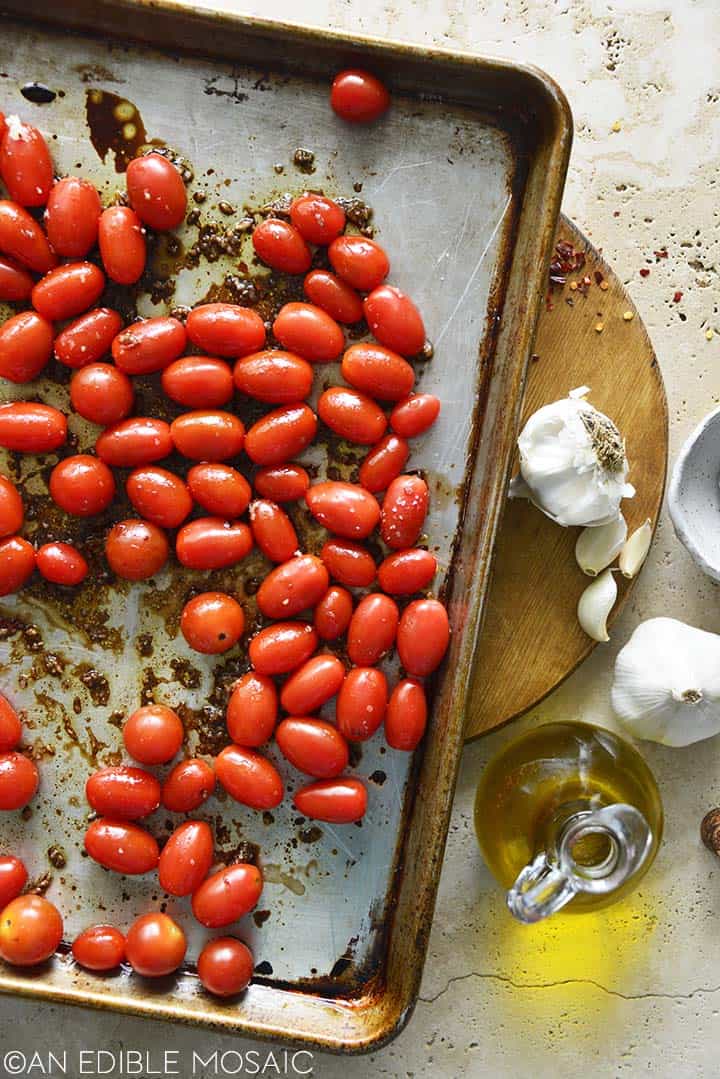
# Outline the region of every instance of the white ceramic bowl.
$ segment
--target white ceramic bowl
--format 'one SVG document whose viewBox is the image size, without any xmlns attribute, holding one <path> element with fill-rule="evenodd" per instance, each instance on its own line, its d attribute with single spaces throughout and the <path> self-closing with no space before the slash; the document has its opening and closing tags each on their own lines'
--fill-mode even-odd
<svg viewBox="0 0 720 1079">
<path fill-rule="evenodd" d="M 701 569 L 714 580 L 720 581 L 720 407 L 706 416 L 685 442 L 673 468 L 668 494 L 668 506 L 676 534 Z"/>
</svg>

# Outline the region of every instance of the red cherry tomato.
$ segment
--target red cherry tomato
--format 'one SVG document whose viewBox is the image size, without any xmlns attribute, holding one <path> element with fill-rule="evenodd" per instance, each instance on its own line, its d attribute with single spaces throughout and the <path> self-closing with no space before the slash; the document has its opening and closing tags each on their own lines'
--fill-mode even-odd
<svg viewBox="0 0 720 1079">
<path fill-rule="evenodd" d="M 216 774 L 219 782 L 232 798 L 242 804 L 258 810 L 269 810 L 280 804 L 285 793 L 281 777 L 272 763 L 252 749 L 232 745 L 225 747 L 217 757 L 215 763 Z"/>
<path fill-rule="evenodd" d="M 141 763 L 149 765 L 163 764 L 171 760 L 181 748 L 184 736 L 183 724 L 176 712 L 163 704 L 149 704 L 139 708 L 127 719 L 123 727 L 123 741 L 130 756 Z"/>
<path fill-rule="evenodd" d="M 329 362 L 336 359 L 343 350 L 345 343 L 342 328 L 324 310 L 311 304 L 294 302 L 283 305 L 273 324 L 273 332 L 284 347 L 312 362 Z"/>
<path fill-rule="evenodd" d="M 343 280 L 329 271 L 318 269 L 310 272 L 306 277 L 304 283 L 304 291 L 311 303 L 321 308 L 339 323 L 348 324 L 359 322 L 363 316 L 362 300 L 356 292 Z"/>
<path fill-rule="evenodd" d="M 273 351 L 267 350 L 241 358 L 234 367 L 234 382 L 238 390 L 250 397 L 271 404 L 286 404 L 301 401 L 309 395 L 312 387 L 313 375 L 312 368 L 304 359 L 289 352 L 278 350 Z"/>
<path fill-rule="evenodd" d="M 335 656 L 323 654 L 312 657 L 292 674 L 283 687 L 280 698 L 283 709 L 292 715 L 301 716 L 310 714 L 318 710 L 339 691 L 346 673 L 344 664 Z"/>
<path fill-rule="evenodd" d="M 396 603 L 388 596 L 376 592 L 361 599 L 354 612 L 347 632 L 347 650 L 350 660 L 359 667 L 372 667 L 394 646 L 399 620 L 399 612 Z"/>
<path fill-rule="evenodd" d="M 74 546 L 61 542 L 53 542 L 40 546 L 36 555 L 36 562 L 37 568 L 43 578 L 55 584 L 66 586 L 77 586 L 84 580 L 89 571 L 88 563 L 81 553 Z"/>
<path fill-rule="evenodd" d="M 318 245 L 327 245 L 341 233 L 345 226 L 345 212 L 337 203 L 326 197 L 315 193 L 307 193 L 294 199 L 290 208 L 291 223 L 307 242 Z"/>
<path fill-rule="evenodd" d="M 116 467 L 132 468 L 153 463 L 169 455 L 172 451 L 173 445 L 170 425 L 163 420 L 147 417 L 132 417 L 109 427 L 98 437 L 95 448 L 99 458 L 107 464 Z"/>
<path fill-rule="evenodd" d="M 105 277 L 101 270 L 90 262 L 76 262 L 61 265 L 52 270 L 33 287 L 32 302 L 35 309 L 48 320 L 59 321 L 77 316 L 95 304 L 105 288 Z"/>
<path fill-rule="evenodd" d="M 103 461 L 89 455 L 81 454 L 66 458 L 58 463 L 50 474 L 49 489 L 52 499 L 65 511 L 76 516 L 86 517 L 102 513 L 111 503 L 115 494 L 115 482 L 111 471 Z"/>
<path fill-rule="evenodd" d="M 363 539 L 370 534 L 380 519 L 380 507 L 374 496 L 359 486 L 341 481 L 325 481 L 311 486 L 306 494 L 306 502 L 311 513 L 319 523 L 335 534 L 349 539 Z"/>
<path fill-rule="evenodd" d="M 251 671 L 242 676 L 234 685 L 228 702 L 226 720 L 228 732 L 233 742 L 240 746 L 256 748 L 269 740 L 275 727 L 278 710 L 278 701 L 276 688 L 271 679 L 264 675 Z"/>
<path fill-rule="evenodd" d="M 274 269 L 289 274 L 298 274 L 306 272 L 310 268 L 312 257 L 311 252 L 301 233 L 291 224 L 285 221 L 269 217 L 255 228 L 252 235 L 253 246 L 258 257 L 265 263 Z"/>
<path fill-rule="evenodd" d="M 440 402 L 438 398 L 429 394 L 418 394 L 410 396 L 396 405 L 391 414 L 390 419 L 391 428 L 400 436 L 407 438 L 414 438 L 425 432 L 435 421 L 440 411 Z"/>
<path fill-rule="evenodd" d="M 28 300 L 31 294 L 34 283 L 32 276 L 18 263 L 9 257 L 0 257 L 0 301 L 19 302 Z"/>
<path fill-rule="evenodd" d="M 217 517 L 196 518 L 184 526 L 179 531 L 176 542 L 176 555 L 181 564 L 191 569 L 208 570 L 225 568 L 236 564 L 246 557 L 253 545 L 252 532 L 245 523 L 227 521 Z"/>
<path fill-rule="evenodd" d="M 160 806 L 161 787 L 157 778 L 145 770 L 129 766 L 121 765 L 103 768 L 90 776 L 86 783 L 85 791 L 87 800 L 94 812 L 102 816 L 125 820 L 133 820 L 148 816 Z"/>
<path fill-rule="evenodd" d="M 126 483 L 126 491 L 132 505 L 143 518 L 165 528 L 177 528 L 192 510 L 192 499 L 186 484 L 180 477 L 156 465 L 150 465 L 133 470 Z"/>
<path fill-rule="evenodd" d="M 403 549 L 387 557 L 381 564 L 378 571 L 379 584 L 383 591 L 395 595 L 408 595 L 421 591 L 427 587 L 437 571 L 437 560 L 429 551 L 417 548 Z"/>
<path fill-rule="evenodd" d="M 417 476 L 401 475 L 392 481 L 386 492 L 382 507 L 381 532 L 382 537 L 387 546 L 395 550 L 412 547 L 420 534 L 428 509 L 428 489 L 424 480 Z"/>
<path fill-rule="evenodd" d="M 386 741 L 392 748 L 410 752 L 414 750 L 423 736 L 427 722 L 427 704 L 423 686 L 414 679 L 404 679 L 397 684 L 391 694 L 386 713 L 384 726 Z"/>
<path fill-rule="evenodd" d="M 261 350 L 265 343 L 265 327 L 263 321 L 255 311 L 235 304 L 219 303 L 211 303 L 194 308 L 187 317 L 186 328 L 189 339 L 195 346 L 212 355 L 236 358 Z"/>
<path fill-rule="evenodd" d="M 373 583 L 376 575 L 376 567 L 373 557 L 367 549 L 350 541 L 334 540 L 330 539 L 323 546 L 320 556 L 332 578 L 349 587 L 367 587 Z"/>
<path fill-rule="evenodd" d="M 185 327 L 175 318 L 160 316 L 135 323 L 122 330 L 112 342 L 112 353 L 114 361 L 118 368 L 130 375 L 146 374 L 161 370 L 178 358 L 185 349 L 187 338 Z"/>
<path fill-rule="evenodd" d="M 229 519 L 239 517 L 246 509 L 252 496 L 251 488 L 244 476 L 234 468 L 221 463 L 204 463 L 193 466 L 189 471 L 187 477 L 187 484 L 193 499 L 210 514 Z"/>
<path fill-rule="evenodd" d="M 55 952 L 62 938 L 63 930 L 63 920 L 56 907 L 45 898 L 35 894 L 19 895 L 3 908 L 0 923 L 0 958 L 14 966 L 32 966 L 45 961 Z"/>
<path fill-rule="evenodd" d="M 167 560 L 169 552 L 167 539 L 162 529 L 152 523 L 136 519 L 127 519 L 114 525 L 108 534 L 105 544 L 105 555 L 111 570 L 119 577 L 129 580 L 145 580 L 160 572 Z"/>
<path fill-rule="evenodd" d="M 0 597 L 18 592 L 30 578 L 35 568 L 36 558 L 34 549 L 29 542 L 17 535 L 0 540 Z"/>
<path fill-rule="evenodd" d="M 5 753 L 15 749 L 22 737 L 22 726 L 16 711 L 6 698 L 0 693 L 0 753 Z M 0 896 L 0 910 L 3 904 Z"/>
<path fill-rule="evenodd" d="M 45 367 L 52 353 L 53 331 L 52 324 L 44 317 L 33 311 L 24 311 L 8 319 L 0 328 L 0 376 L 16 383 L 26 383 L 36 378 Z"/>
<path fill-rule="evenodd" d="M 403 439 L 394 434 L 388 434 L 372 448 L 360 466 L 359 477 L 362 486 L 374 494 L 387 489 L 392 481 L 401 473 L 408 459 L 410 450 L 407 442 Z"/>
<path fill-rule="evenodd" d="M 276 465 L 283 464 L 299 454 L 314 440 L 317 429 L 317 417 L 307 405 L 296 404 L 285 406 L 270 412 L 251 426 L 247 433 L 245 441 L 245 451 L 253 462 L 260 465 Z"/>
<path fill-rule="evenodd" d="M 207 822 L 190 820 L 183 823 L 174 831 L 167 841 L 161 853 L 158 866 L 159 882 L 164 891 L 171 895 L 182 896 L 191 894 L 201 885 L 212 865 L 214 853 L 213 833 Z"/>
<path fill-rule="evenodd" d="M 52 452 L 65 442 L 67 435 L 67 422 L 64 414 L 51 406 L 30 402 L 16 401 L 0 405 L 0 446 L 14 451 L 40 454 Z"/>
<path fill-rule="evenodd" d="M 118 312 L 107 308 L 97 308 L 83 315 L 62 330 L 55 339 L 54 346 L 55 355 L 60 362 L 71 368 L 80 368 L 94 363 L 103 358 L 110 350 L 113 340 L 122 329 L 122 320 Z"/>
<path fill-rule="evenodd" d="M 266 576 L 257 592 L 256 598 L 259 609 L 268 618 L 287 618 L 315 605 L 327 591 L 329 580 L 327 569 L 317 557 L 307 554 L 300 554 L 278 566 Z"/>
<path fill-rule="evenodd" d="M 369 328 L 375 338 L 383 345 L 401 355 L 410 356 L 418 354 L 423 348 L 426 337 L 424 324 L 420 313 L 410 298 L 398 288 L 385 284 L 373 290 L 366 298 L 363 305 L 365 317 Z"/>
<path fill-rule="evenodd" d="M 220 654 L 226 652 L 238 642 L 244 631 L 245 619 L 243 608 L 232 597 L 221 592 L 205 592 L 192 598 L 184 607 L 181 616 L 180 627 L 184 637 L 191 648 L 203 654 Z"/>
<path fill-rule="evenodd" d="M 320 780 L 298 790 L 293 797 L 293 803 L 299 812 L 309 818 L 332 823 L 351 823 L 362 818 L 367 810 L 367 791 L 361 781 L 348 777 Z"/>
<path fill-rule="evenodd" d="M 340 236 L 330 244 L 328 251 L 329 260 L 335 271 L 343 280 L 353 288 L 367 293 L 379 286 L 387 276 L 390 267 L 387 255 L 382 247 L 374 241 L 360 236 Z"/>
<path fill-rule="evenodd" d="M 140 875 L 153 871 L 157 866 L 159 858 L 158 844 L 150 833 L 136 824 L 122 820 L 102 817 L 92 822 L 85 833 L 84 846 L 90 857 L 105 868 L 127 875 Z"/>
<path fill-rule="evenodd" d="M 187 197 L 185 187 L 179 170 L 165 157 L 157 153 L 153 152 L 135 159 L 128 164 L 126 172 L 126 184 L 130 203 L 142 222 L 157 231 L 165 231 L 175 228 L 182 223 L 187 205 Z"/>
<path fill-rule="evenodd" d="M 0 200 L 0 252 L 15 259 L 30 270 L 39 274 L 44 274 L 57 264 L 57 258 L 50 247 L 44 232 L 32 216 L 21 206 L 9 200 Z"/>
<path fill-rule="evenodd" d="M 184 959 L 187 947 L 185 934 L 178 924 L 165 913 L 150 913 L 140 917 L 131 925 L 126 938 L 126 957 L 135 972 L 146 977 L 161 977 L 172 973 L 179 968 Z"/>
<path fill-rule="evenodd" d="M 289 621 L 276 623 L 260 631 L 250 642 L 248 650 L 250 662 L 258 673 L 266 675 L 277 675 L 286 673 L 299 666 L 310 657 L 317 647 L 318 637 L 312 626 L 307 623 Z"/>
<path fill-rule="evenodd" d="M 39 786 L 39 775 L 36 765 L 31 759 L 18 752 L 11 752 L 0 754 L 0 811 L 10 811 L 22 808 L 29 803 L 34 796 Z"/>
<path fill-rule="evenodd" d="M 276 741 L 282 753 L 295 768 L 308 775 L 323 779 L 337 777 L 349 764 L 349 751 L 347 742 L 337 729 L 331 724 L 321 720 L 302 716 L 293 716 L 282 721 L 277 728 Z"/>
<path fill-rule="evenodd" d="M 0 861 L 0 911 L 4 910 L 9 903 L 20 895 L 28 879 L 27 869 L 22 861 L 14 856 L 1 856 Z"/>
<path fill-rule="evenodd" d="M 101 924 L 89 927 L 79 934 L 73 943 L 72 950 L 73 957 L 80 966 L 93 971 L 109 971 L 119 966 L 125 958 L 125 936 L 117 929 L 109 925 Z"/>
<path fill-rule="evenodd" d="M 331 106 L 338 116 L 349 123 L 366 123 L 374 121 L 388 109 L 390 104 L 390 95 L 383 83 L 374 75 L 361 69 L 346 69 L 336 75 L 332 84 L 330 99 Z"/>
<path fill-rule="evenodd" d="M 164 393 L 174 401 L 186 407 L 207 408 L 217 408 L 227 403 L 233 396 L 233 377 L 229 365 L 223 360 L 201 356 L 187 356 L 176 360 L 162 371 L 162 386 Z"/>
<path fill-rule="evenodd" d="M 224 868 L 207 878 L 194 894 L 192 898 L 192 910 L 197 921 L 208 928 L 219 928 L 237 921 L 256 906 L 263 888 L 263 880 L 260 871 L 256 866 L 246 863 L 235 863 Z"/>
<path fill-rule="evenodd" d="M 183 813 L 193 812 L 201 806 L 213 792 L 215 787 L 215 776 L 212 767 L 202 759 L 190 758 L 176 764 L 166 778 L 162 788 L 162 804 L 169 811 Z"/>
<path fill-rule="evenodd" d="M 79 177 L 66 177 L 54 184 L 48 198 L 44 221 L 48 239 L 54 251 L 63 258 L 83 259 L 97 242 L 99 221 L 102 209 L 98 192 L 92 183 Z"/>
<path fill-rule="evenodd" d="M 197 964 L 198 976 L 204 988 L 215 996 L 228 997 L 242 992 L 250 982 L 253 974 L 254 964 L 252 953 L 243 942 L 231 937 L 221 937 L 210 941 L 204 946 L 198 957 Z"/>
<path fill-rule="evenodd" d="M 20 530 L 24 519 L 24 509 L 22 499 L 16 486 L 6 477 L 0 474 L 0 539 L 15 534 Z"/>
<path fill-rule="evenodd" d="M 0 144 L 0 175 L 12 199 L 24 206 L 41 206 L 46 203 L 53 181 L 53 167 L 47 143 L 38 128 L 11 116 Z"/>
<path fill-rule="evenodd" d="M 102 212 L 98 225 L 98 240 L 102 262 L 107 276 L 117 283 L 123 285 L 134 284 L 141 276 L 145 268 L 146 248 L 145 232 L 139 217 L 131 208 L 122 206 L 112 206 Z"/>
<path fill-rule="evenodd" d="M 433 672 L 440 664 L 448 648 L 450 632 L 447 611 L 439 601 L 434 599 L 422 599 L 411 602 L 404 610 L 400 620 L 397 637 L 397 645 L 400 661 L 408 674 L 423 677 Z"/>
<path fill-rule="evenodd" d="M 244 426 L 238 417 L 231 413 L 219 411 L 200 410 L 185 413 L 175 419 L 171 425 L 171 435 L 176 449 L 184 456 L 194 460 L 203 460 L 213 462 L 221 461 L 238 455 L 243 447 L 245 436 Z"/>
<path fill-rule="evenodd" d="M 415 377 L 414 371 L 410 364 L 400 355 L 383 346 L 367 342 L 363 342 L 351 346 L 344 354 L 341 367 L 342 376 L 355 388 L 378 399 L 386 401 L 397 401 L 406 397 L 413 388 Z"/>
<path fill-rule="evenodd" d="M 333 585 L 316 606 L 314 616 L 314 627 L 320 637 L 324 640 L 334 640 L 344 635 L 351 619 L 353 607 L 352 595 L 344 588 Z"/>
<path fill-rule="evenodd" d="M 387 703 L 387 683 L 384 673 L 373 667 L 354 667 L 346 676 L 337 698 L 336 707 L 337 728 L 349 741 L 364 741 L 370 738 L 382 723 L 385 715 Z"/>
<path fill-rule="evenodd" d="M 126 375 L 111 364 L 99 363 L 92 363 L 79 370 L 72 376 L 70 386 L 70 400 L 75 411 L 84 418 L 99 425 L 105 426 L 117 423 L 128 416 L 132 409 L 134 400 L 134 393 L 131 381 Z"/>
<path fill-rule="evenodd" d="M 255 500 L 250 505 L 250 519 L 254 540 L 267 558 L 276 563 L 286 562 L 299 552 L 299 544 L 295 530 L 289 518 L 279 506 L 273 502 L 265 500 Z"/>
<path fill-rule="evenodd" d="M 310 484 L 310 478 L 306 470 L 300 465 L 291 463 L 262 468 L 256 473 L 254 482 L 257 493 L 264 498 L 280 503 L 293 501 L 297 501 L 303 498 Z"/>
<path fill-rule="evenodd" d="M 335 433 L 348 441 L 365 445 L 372 445 L 381 439 L 387 426 L 385 414 L 372 398 L 355 390 L 342 387 L 332 387 L 321 394 L 317 407 L 320 418 Z"/>
</svg>

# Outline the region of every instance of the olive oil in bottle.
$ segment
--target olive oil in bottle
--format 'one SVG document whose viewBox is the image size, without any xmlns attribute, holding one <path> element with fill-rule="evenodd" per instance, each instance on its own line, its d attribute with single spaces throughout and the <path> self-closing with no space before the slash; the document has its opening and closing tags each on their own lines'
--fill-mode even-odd
<svg viewBox="0 0 720 1079">
<path fill-rule="evenodd" d="M 559 722 L 533 729 L 509 744 L 488 764 L 478 786 L 475 805 L 475 828 L 485 862 L 501 884 L 508 889 L 508 907 L 521 921 L 534 922 L 566 906 L 571 911 L 591 910 L 614 902 L 633 888 L 652 864 L 662 835 L 663 815 L 658 789 L 652 773 L 636 748 L 612 732 L 579 722 Z"/>
</svg>

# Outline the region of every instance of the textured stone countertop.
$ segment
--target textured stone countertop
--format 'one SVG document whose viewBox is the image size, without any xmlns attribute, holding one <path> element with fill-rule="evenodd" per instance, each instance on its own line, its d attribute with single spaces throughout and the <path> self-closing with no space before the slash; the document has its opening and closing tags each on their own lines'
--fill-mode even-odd
<svg viewBox="0 0 720 1079">
<path fill-rule="evenodd" d="M 330 1079 L 382 1076 L 451 1079 L 461 1076 L 717 1076 L 716 1037 L 720 1000 L 720 864 L 699 844 L 698 827 L 705 810 L 720 801 L 720 738 L 678 751 L 650 745 L 645 753 L 659 780 L 667 816 L 666 837 L 654 868 L 636 895 L 606 912 L 527 928 L 513 922 L 480 860 L 473 834 L 471 812 L 475 784 L 487 758 L 522 727 L 518 723 L 465 749 L 420 1001 L 409 1025 L 393 1044 L 368 1058 L 338 1059 L 316 1053 L 314 1074 Z M 271 0 L 224 3 L 255 15 L 507 56 L 539 65 L 557 79 L 569 97 L 577 130 L 563 208 L 600 247 L 629 288 L 653 339 L 669 394 L 672 457 L 691 428 L 720 400 L 720 81 L 720 7 L 716 0 L 421 0 Z M 720 631 L 720 595 L 678 544 L 665 512 L 645 571 L 609 643 L 521 724 L 575 716 L 612 726 L 608 699 L 614 655 L 639 620 L 665 613 Z M 167 1048 L 190 1052 L 193 1047 L 247 1050 L 251 1043 L 161 1024 L 4 998 L 0 1006 L 3 1048 Z M 638 268 L 661 246 L 669 255 L 641 279 Z"/>
</svg>

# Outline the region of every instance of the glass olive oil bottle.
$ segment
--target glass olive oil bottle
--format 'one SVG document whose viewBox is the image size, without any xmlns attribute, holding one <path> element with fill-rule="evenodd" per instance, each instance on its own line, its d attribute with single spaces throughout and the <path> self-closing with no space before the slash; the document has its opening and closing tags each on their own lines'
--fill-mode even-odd
<svg viewBox="0 0 720 1079">
<path fill-rule="evenodd" d="M 655 779 L 637 749 L 612 732 L 579 722 L 560 722 L 533 729 L 510 743 L 488 764 L 478 786 L 475 805 L 475 826 L 482 853 L 491 871 L 508 891 L 508 907 L 520 921 L 535 922 L 566 906 L 571 912 L 595 909 L 615 901 L 634 888 L 654 860 L 664 827 L 662 807 Z"/>
</svg>

